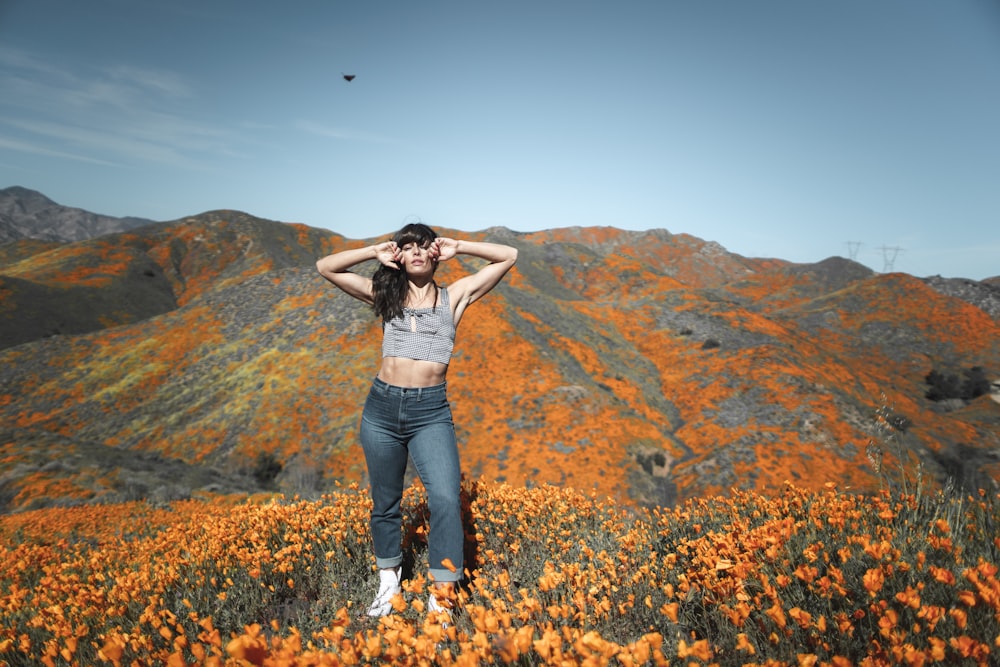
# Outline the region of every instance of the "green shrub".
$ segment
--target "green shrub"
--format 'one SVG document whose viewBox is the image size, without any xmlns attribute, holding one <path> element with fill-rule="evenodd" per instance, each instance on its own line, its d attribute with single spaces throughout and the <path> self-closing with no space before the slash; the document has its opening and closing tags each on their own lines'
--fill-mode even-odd
<svg viewBox="0 0 1000 667">
<path fill-rule="evenodd" d="M 989 393 L 990 389 L 990 382 L 986 375 L 984 368 L 980 366 L 975 366 L 963 371 L 961 375 L 954 373 L 932 370 L 925 376 L 925 380 L 929 387 L 925 395 L 929 400 L 936 401 L 955 399 L 970 400 Z"/>
<path fill-rule="evenodd" d="M 259 484 L 264 487 L 270 486 L 282 469 L 283 465 L 276 457 L 274 453 L 261 451 L 257 457 L 252 474 Z"/>
</svg>

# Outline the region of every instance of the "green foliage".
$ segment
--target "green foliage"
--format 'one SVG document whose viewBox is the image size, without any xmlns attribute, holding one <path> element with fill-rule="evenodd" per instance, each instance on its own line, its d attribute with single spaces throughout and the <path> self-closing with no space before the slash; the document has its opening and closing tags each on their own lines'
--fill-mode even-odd
<svg viewBox="0 0 1000 667">
<path fill-rule="evenodd" d="M 925 380 L 929 387 L 925 395 L 929 400 L 938 401 L 953 399 L 971 400 L 990 392 L 990 382 L 983 367 L 975 366 L 968 369 L 963 370 L 961 375 L 945 371 L 932 370 L 925 376 Z"/>
<path fill-rule="evenodd" d="M 283 464 L 279 461 L 273 452 L 262 452 L 258 453 L 253 470 L 253 477 L 264 487 L 269 487 L 283 468 Z"/>
</svg>

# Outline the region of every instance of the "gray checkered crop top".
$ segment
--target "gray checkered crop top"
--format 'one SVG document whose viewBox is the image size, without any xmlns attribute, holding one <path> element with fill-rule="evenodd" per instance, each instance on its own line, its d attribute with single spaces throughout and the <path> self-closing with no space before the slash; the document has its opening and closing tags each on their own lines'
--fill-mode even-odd
<svg viewBox="0 0 1000 667">
<path fill-rule="evenodd" d="M 433 308 L 403 309 L 403 315 L 383 323 L 383 334 L 382 357 L 400 357 L 449 364 L 453 349 L 456 330 L 452 317 L 447 289 L 442 286 L 439 291 L 440 303 Z"/>
</svg>

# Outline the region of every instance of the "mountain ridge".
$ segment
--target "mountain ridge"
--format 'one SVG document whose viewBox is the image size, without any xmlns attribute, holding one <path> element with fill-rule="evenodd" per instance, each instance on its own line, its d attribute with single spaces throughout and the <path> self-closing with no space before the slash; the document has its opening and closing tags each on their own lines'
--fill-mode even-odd
<svg viewBox="0 0 1000 667">
<path fill-rule="evenodd" d="M 0 190 L 0 243 L 26 239 L 33 239 L 60 242 L 74 242 L 109 233 L 140 227 L 154 221 L 136 217 L 116 217 L 92 213 L 78 208 L 68 207 L 58 204 L 39 192 L 20 186 L 13 186 Z"/>
<path fill-rule="evenodd" d="M 929 281 L 902 274 L 877 274 L 842 257 L 807 265 L 732 255 L 717 244 L 662 230 L 628 232 L 605 226 L 522 233 L 498 227 L 462 236 L 511 243 L 520 249 L 518 265 L 492 294 L 474 307 L 476 326 L 461 329 L 448 382 L 467 475 L 532 486 L 551 482 L 598 492 L 626 503 L 665 505 L 734 488 L 771 488 L 788 479 L 814 488 L 828 482 L 863 490 L 879 484 L 866 453 L 870 441 L 895 451 L 876 426 L 880 408 L 897 415 L 904 466 L 923 465 L 928 480 L 955 477 L 962 489 L 996 483 L 1000 406 L 983 396 L 945 407 L 924 397 L 931 369 L 957 373 L 975 366 L 1000 375 L 1000 326 L 990 305 L 997 289 L 986 282 L 945 293 Z M 361 403 L 377 364 L 377 325 L 369 308 L 336 291 L 317 275 L 312 262 L 323 254 L 365 243 L 306 226 L 264 220 L 224 209 L 58 246 L 35 244 L 0 272 L 0 362 L 0 501 L 8 511 L 55 502 L 100 502 L 137 494 L 252 491 L 261 488 L 316 494 L 333 483 L 366 482 L 355 433 Z M 67 293 L 100 315 L 93 329 L 24 335 L 27 303 L 50 303 L 42 289 Z M 86 452 L 119 452 L 131 462 L 120 474 L 104 462 L 88 466 Z M 260 457 L 283 464 L 277 478 L 263 482 L 253 475 Z M 442 283 L 477 265 L 467 257 L 441 265 Z M 124 293 L 151 311 L 120 307 Z M 192 481 L 178 490 L 178 476 Z"/>
</svg>

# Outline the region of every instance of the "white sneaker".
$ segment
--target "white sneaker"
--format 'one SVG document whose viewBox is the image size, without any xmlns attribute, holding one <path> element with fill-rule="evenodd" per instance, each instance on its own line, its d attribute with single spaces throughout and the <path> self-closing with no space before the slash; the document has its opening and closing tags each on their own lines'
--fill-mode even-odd
<svg viewBox="0 0 1000 667">
<path fill-rule="evenodd" d="M 428 611 L 434 613 L 445 613 L 450 621 L 452 613 L 451 600 L 445 599 L 443 604 L 439 601 L 433 592 L 431 592 L 428 599 Z M 448 624 L 446 620 L 443 624 L 446 628 Z"/>
<path fill-rule="evenodd" d="M 398 569 L 379 569 L 380 584 L 378 592 L 367 613 L 371 617 L 381 617 L 390 614 L 392 610 L 392 598 L 401 592 L 400 578 L 401 576 L 400 570 Z"/>
</svg>

